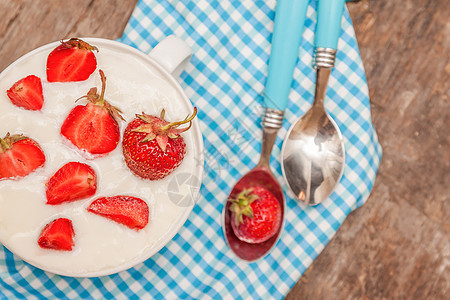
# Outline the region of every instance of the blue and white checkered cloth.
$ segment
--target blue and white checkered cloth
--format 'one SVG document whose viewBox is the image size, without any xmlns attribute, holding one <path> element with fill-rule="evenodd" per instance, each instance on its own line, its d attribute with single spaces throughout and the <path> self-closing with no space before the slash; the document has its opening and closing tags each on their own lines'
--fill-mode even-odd
<svg viewBox="0 0 450 300">
<path fill-rule="evenodd" d="M 181 78 L 186 94 L 199 109 L 198 117 L 204 137 L 205 151 L 205 173 L 198 203 L 182 229 L 160 252 L 136 267 L 114 275 L 97 278 L 69 278 L 47 273 L 24 262 L 5 249 L 0 249 L 0 298 L 97 298 L 140 299 L 148 296 L 158 299 L 214 299 L 283 298 L 331 239 L 348 214 L 366 201 L 372 188 L 381 156 L 381 148 L 371 121 L 369 97 L 365 75 L 349 14 L 345 12 L 338 48 L 337 61 L 329 82 L 326 107 L 338 124 L 345 138 L 346 156 L 346 168 L 341 182 L 329 199 L 316 207 L 303 207 L 287 193 L 286 224 L 280 240 L 274 250 L 262 260 L 249 264 L 235 259 L 225 242 L 221 226 L 221 212 L 231 186 L 258 162 L 261 138 L 260 116 L 267 70 L 276 1 L 272 1 L 140 0 L 120 41 L 147 52 L 167 35 L 175 34 L 185 40 L 192 48 L 195 54 Z M 304 33 L 284 124 L 279 134 L 273 150 L 272 169 L 286 192 L 287 187 L 282 178 L 279 157 L 283 139 L 291 123 L 309 108 L 313 100 L 315 73 L 312 67 L 316 1 L 312 0 L 308 9 Z"/>
</svg>

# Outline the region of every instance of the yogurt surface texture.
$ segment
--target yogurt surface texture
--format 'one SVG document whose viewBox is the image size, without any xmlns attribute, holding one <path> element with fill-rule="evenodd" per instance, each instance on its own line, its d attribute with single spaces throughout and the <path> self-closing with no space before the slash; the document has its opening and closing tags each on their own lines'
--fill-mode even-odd
<svg viewBox="0 0 450 300">
<path fill-rule="evenodd" d="M 171 174 L 162 180 L 156 181 L 144 180 L 132 174 L 124 162 L 121 141 L 115 150 L 104 156 L 95 158 L 83 153 L 60 135 L 60 126 L 73 107 L 86 104 L 86 100 L 74 101 L 96 86 L 100 91 L 101 83 L 98 69 L 102 69 L 106 76 L 106 100 L 121 109 L 127 122 L 118 121 L 122 137 L 127 123 L 134 119 L 136 113 L 159 115 L 162 109 L 166 110 L 166 121 L 182 120 L 194 109 L 177 84 L 151 60 L 137 50 L 113 41 L 98 39 L 82 39 L 99 48 L 99 52 L 95 52 L 98 64 L 97 69 L 85 82 L 47 83 L 45 72 L 47 55 L 60 43 L 53 43 L 35 50 L 21 58 L 0 74 L 0 135 L 21 133 L 37 141 L 43 150 L 46 157 L 45 165 L 29 175 L 20 179 L 0 181 L 0 242 L 24 260 L 42 269 L 58 274 L 72 276 L 99 276 L 113 273 L 129 268 L 153 255 L 171 240 L 185 222 L 194 205 L 200 185 L 203 167 L 202 140 L 198 124 L 195 118 L 192 128 L 182 135 L 186 143 L 187 153 L 181 165 Z M 88 164 L 96 171 L 98 188 L 94 197 L 54 206 L 46 204 L 45 185 L 49 178 L 62 166 L 71 160 Z M 86 208 L 94 200 L 101 196 L 127 195 L 139 197 L 148 203 L 150 211 L 149 223 L 144 229 L 137 231 L 97 215 L 87 212 Z M 30 111 L 14 106 L 6 95 L 6 91 L 18 80 L 32 73 L 42 79 L 44 102 L 42 111 Z M 46 224 L 59 217 L 72 219 L 75 232 L 75 248 L 69 252 L 43 249 L 38 246 L 37 241 L 40 233 Z"/>
</svg>

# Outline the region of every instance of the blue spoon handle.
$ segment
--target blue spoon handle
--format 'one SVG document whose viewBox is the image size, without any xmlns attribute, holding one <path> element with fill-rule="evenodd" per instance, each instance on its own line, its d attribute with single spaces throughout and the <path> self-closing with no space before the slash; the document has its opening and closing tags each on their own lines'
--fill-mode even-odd
<svg viewBox="0 0 450 300">
<path fill-rule="evenodd" d="M 271 51 L 269 62 L 268 78 L 266 82 L 264 103 L 266 108 L 269 108 L 284 111 L 287 105 L 288 97 L 292 82 L 294 69 L 298 56 L 304 25 L 308 0 L 278 0 L 276 8 Z"/>
<path fill-rule="evenodd" d="M 317 25 L 315 39 L 315 48 L 327 48 L 336 50 L 337 48 L 338 41 L 341 31 L 341 25 L 342 15 L 344 10 L 345 0 L 318 0 L 317 19 Z"/>
</svg>

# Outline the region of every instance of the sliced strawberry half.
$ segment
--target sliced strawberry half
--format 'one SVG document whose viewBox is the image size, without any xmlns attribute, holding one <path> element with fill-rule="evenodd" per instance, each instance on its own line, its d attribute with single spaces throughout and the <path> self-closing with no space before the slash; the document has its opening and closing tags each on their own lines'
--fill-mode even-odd
<svg viewBox="0 0 450 300">
<path fill-rule="evenodd" d="M 89 103 L 85 105 L 79 105 L 73 108 L 65 120 L 61 128 L 61 134 L 65 137 L 78 148 L 95 155 L 105 154 L 115 149 L 119 142 L 120 138 L 119 126 L 116 120 L 122 118 L 120 109 L 109 104 L 104 98 L 106 83 L 106 78 L 102 70 L 99 70 L 102 82 L 102 88 L 101 95 L 97 94 L 97 90 L 95 87 L 90 90 L 87 95 L 82 97 L 87 99 Z"/>
<path fill-rule="evenodd" d="M 8 132 L 2 140 L 0 137 L 0 180 L 8 178 L 21 177 L 28 175 L 36 169 L 44 165 L 46 159 L 42 150 L 37 142 L 21 134 L 11 135 Z"/>
<path fill-rule="evenodd" d="M 58 250 L 65 251 L 71 251 L 74 245 L 74 239 L 75 233 L 73 228 L 72 221 L 66 218 L 59 218 L 46 225 L 42 231 L 38 240 L 38 243 L 41 248 Z"/>
<path fill-rule="evenodd" d="M 40 78 L 34 75 L 30 75 L 26 77 L 21 79 L 15 83 L 13 85 L 8 91 L 7 89 L 7 95 L 13 104 L 19 107 L 24 108 L 28 110 L 39 110 L 42 108 L 44 99 L 43 94 L 42 83 Z"/>
<path fill-rule="evenodd" d="M 146 202 L 142 199 L 130 196 L 113 196 L 111 197 L 103 197 L 93 201 L 87 209 L 90 212 L 107 218 L 124 225 L 132 229 L 140 230 L 148 224 L 149 214 L 149 208 Z"/>
<path fill-rule="evenodd" d="M 99 50 L 95 47 L 77 38 L 73 38 L 67 41 L 61 41 L 61 45 L 54 49 L 49 55 L 47 59 L 47 80 L 50 82 L 59 82 L 82 81 L 86 80 L 95 70 L 97 66 L 97 61 L 94 52 Z"/>
<path fill-rule="evenodd" d="M 78 162 L 69 162 L 62 167 L 51 177 L 46 185 L 47 189 L 46 192 L 47 204 L 56 205 L 66 202 L 74 201 L 86 198 L 95 194 L 97 187 L 97 181 L 95 172 L 89 165 Z"/>
</svg>

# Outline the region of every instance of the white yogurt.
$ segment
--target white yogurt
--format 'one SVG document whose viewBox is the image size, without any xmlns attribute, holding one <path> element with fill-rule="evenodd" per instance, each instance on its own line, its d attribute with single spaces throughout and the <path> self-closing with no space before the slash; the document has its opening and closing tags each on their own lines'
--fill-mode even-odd
<svg viewBox="0 0 450 300">
<path fill-rule="evenodd" d="M 200 150 L 198 126 L 183 134 L 187 147 L 187 154 L 179 168 L 165 179 L 158 181 L 143 180 L 132 174 L 124 162 L 121 142 L 115 150 L 104 157 L 89 159 L 60 136 L 60 127 L 73 106 L 87 102 L 75 103 L 76 99 L 86 94 L 91 87 L 96 86 L 100 90 L 101 84 L 98 68 L 87 81 L 71 83 L 50 83 L 46 81 L 45 66 L 47 55 L 56 45 L 43 48 L 17 62 L 0 75 L 0 135 L 21 133 L 35 140 L 41 145 L 46 157 L 45 166 L 19 180 L 0 180 L 0 241 L 10 250 L 33 265 L 58 274 L 77 276 L 102 275 L 130 267 L 155 253 L 172 238 L 185 221 L 193 206 L 178 206 L 168 197 L 168 185 L 175 175 L 186 173 L 201 177 L 202 160 Z M 94 39 L 92 43 L 101 50 L 96 54 L 99 68 L 106 72 L 106 100 L 122 110 L 125 119 L 130 122 L 136 113 L 159 114 L 162 108 L 166 108 L 166 119 L 171 121 L 184 119 L 186 115 L 192 112 L 187 102 L 166 76 L 145 59 L 122 49 Z M 97 193 L 92 198 L 54 206 L 46 205 L 45 183 L 60 167 L 70 161 L 78 161 L 89 164 L 96 170 L 98 185 Z M 148 203 L 150 210 L 150 222 L 143 230 L 136 231 L 97 215 L 86 212 L 86 207 L 96 198 L 113 195 L 130 195 L 139 197 Z M 37 243 L 38 236 L 45 225 L 57 217 L 66 217 L 72 220 L 76 236 L 74 250 L 69 252 L 41 249 Z M 5 93 L 16 81 L 30 74 L 40 77 L 43 85 L 44 105 L 41 111 L 28 111 L 14 106 Z M 119 121 L 122 136 L 127 123 Z M 190 189 L 184 189 L 184 193 L 190 193 Z"/>
</svg>

